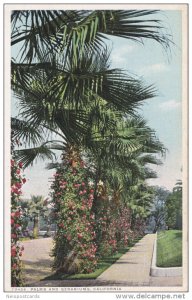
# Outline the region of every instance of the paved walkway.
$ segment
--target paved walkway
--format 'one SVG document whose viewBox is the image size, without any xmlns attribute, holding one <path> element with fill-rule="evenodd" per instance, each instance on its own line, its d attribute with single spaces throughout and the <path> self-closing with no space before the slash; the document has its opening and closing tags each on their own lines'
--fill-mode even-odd
<svg viewBox="0 0 192 300">
<path fill-rule="evenodd" d="M 150 277 L 150 269 L 152 260 L 154 243 L 156 236 L 155 234 L 148 234 L 142 239 L 132 248 L 125 254 L 114 264 L 110 267 L 97 278 L 97 280 L 103 283 L 114 285 L 114 281 L 119 286 L 154 286 L 161 287 L 166 286 L 164 287 L 175 286 L 182 286 L 182 277 Z"/>
<path fill-rule="evenodd" d="M 53 245 L 53 241 L 52 238 L 43 238 L 39 239 L 32 240 L 26 241 L 21 242 L 24 246 L 24 250 L 23 254 L 22 259 L 24 266 L 24 271 L 25 283 L 28 287 L 31 283 L 35 282 L 39 282 L 42 279 L 52 274 L 53 273 L 51 267 L 52 262 L 52 258 L 50 256 Z"/>
<path fill-rule="evenodd" d="M 71 287 L 104 286 L 122 286 L 126 287 L 137 286 L 155 286 L 159 287 L 174 286 L 182 286 L 182 277 L 150 277 L 150 269 L 152 257 L 153 247 L 155 236 L 154 234 L 148 234 L 141 240 L 115 263 L 105 271 L 95 280 L 46 280 L 40 281 L 44 278 L 52 274 L 51 264 L 52 262 L 50 255 L 53 243 L 52 239 L 48 238 L 26 241 L 23 243 L 25 248 L 23 257 L 23 261 L 25 265 L 26 286 L 53 287 Z"/>
<path fill-rule="evenodd" d="M 124 282 L 130 285 L 139 285 L 137 286 L 149 285 L 150 277 L 150 269 L 152 258 L 153 248 L 154 244 L 155 236 L 154 234 L 148 234 L 142 239 L 129 251 L 125 254 L 114 264 L 99 276 L 97 280 L 108 281 L 106 280 L 114 281 L 118 281 L 122 283 Z"/>
</svg>

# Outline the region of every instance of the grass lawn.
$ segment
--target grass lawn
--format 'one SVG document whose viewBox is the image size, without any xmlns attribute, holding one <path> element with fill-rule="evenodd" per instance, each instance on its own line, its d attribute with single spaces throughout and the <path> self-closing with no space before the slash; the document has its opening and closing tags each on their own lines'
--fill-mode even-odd
<svg viewBox="0 0 192 300">
<path fill-rule="evenodd" d="M 129 247 L 123 248 L 124 249 L 119 249 L 118 253 L 114 254 L 111 256 L 100 259 L 99 259 L 97 268 L 93 273 L 87 274 L 76 274 L 72 275 L 62 274 L 54 274 L 43 279 L 46 280 L 57 280 L 68 279 L 66 280 L 72 279 L 70 280 L 77 279 L 95 279 L 108 268 L 114 263 L 124 254 L 140 240 L 142 238 L 137 238 L 139 239 L 136 239 L 130 243 Z"/>
<path fill-rule="evenodd" d="M 169 231 L 165 231 L 158 233 L 157 238 L 157 266 L 160 267 L 178 267 L 182 266 L 182 231 L 178 230 L 167 230 Z"/>
</svg>

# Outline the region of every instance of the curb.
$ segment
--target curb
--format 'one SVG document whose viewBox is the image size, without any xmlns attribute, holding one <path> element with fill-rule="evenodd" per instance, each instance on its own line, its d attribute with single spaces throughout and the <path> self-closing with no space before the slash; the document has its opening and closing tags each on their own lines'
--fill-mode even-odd
<svg viewBox="0 0 192 300">
<path fill-rule="evenodd" d="M 152 264 L 150 270 L 150 275 L 154 277 L 175 277 L 182 276 L 182 272 L 183 268 L 181 267 L 171 267 L 167 268 L 157 267 L 156 264 L 156 259 L 157 241 L 157 235 L 156 233 L 156 238 L 154 244 L 152 260 Z"/>
</svg>

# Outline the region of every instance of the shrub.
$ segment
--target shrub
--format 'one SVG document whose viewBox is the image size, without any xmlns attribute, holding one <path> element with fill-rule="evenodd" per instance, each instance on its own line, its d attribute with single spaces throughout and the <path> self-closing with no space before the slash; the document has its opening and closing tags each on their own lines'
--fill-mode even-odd
<svg viewBox="0 0 192 300">
<path fill-rule="evenodd" d="M 21 206 L 19 204 L 21 192 L 22 185 L 26 182 L 26 179 L 21 175 L 22 169 L 22 163 L 18 163 L 14 160 L 12 158 L 11 163 L 11 221 L 11 276 L 11 284 L 13 287 L 18 286 L 23 286 L 22 268 L 21 259 L 22 253 L 24 249 L 24 247 L 20 245 L 19 241 L 19 237 L 22 236 L 23 226 L 24 222 L 23 222 Z"/>
<path fill-rule="evenodd" d="M 131 233 L 130 226 L 130 210 L 126 205 L 120 204 L 119 207 L 113 206 L 112 203 L 104 201 L 103 208 L 101 204 L 97 216 L 97 234 L 98 254 L 102 257 L 113 254 L 115 252 L 121 247 L 127 247 L 129 242 Z"/>
</svg>

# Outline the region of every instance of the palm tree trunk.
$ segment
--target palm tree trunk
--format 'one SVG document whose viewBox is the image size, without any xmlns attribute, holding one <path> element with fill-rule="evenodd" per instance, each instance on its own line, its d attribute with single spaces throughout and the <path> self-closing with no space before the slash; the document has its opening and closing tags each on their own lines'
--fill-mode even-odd
<svg viewBox="0 0 192 300">
<path fill-rule="evenodd" d="M 51 236 L 51 221 L 49 218 L 47 221 L 47 222 L 46 226 L 47 224 L 46 233 L 47 236 Z"/>
<path fill-rule="evenodd" d="M 156 233 L 157 231 L 157 227 L 155 226 L 153 230 L 153 233 Z"/>
<path fill-rule="evenodd" d="M 120 203 L 120 191 L 118 190 L 114 190 L 113 195 L 113 201 L 116 207 L 118 207 Z"/>
<path fill-rule="evenodd" d="M 34 220 L 33 235 L 34 239 L 38 238 L 39 224 L 39 218 L 40 217 L 36 216 L 35 215 Z"/>
</svg>

